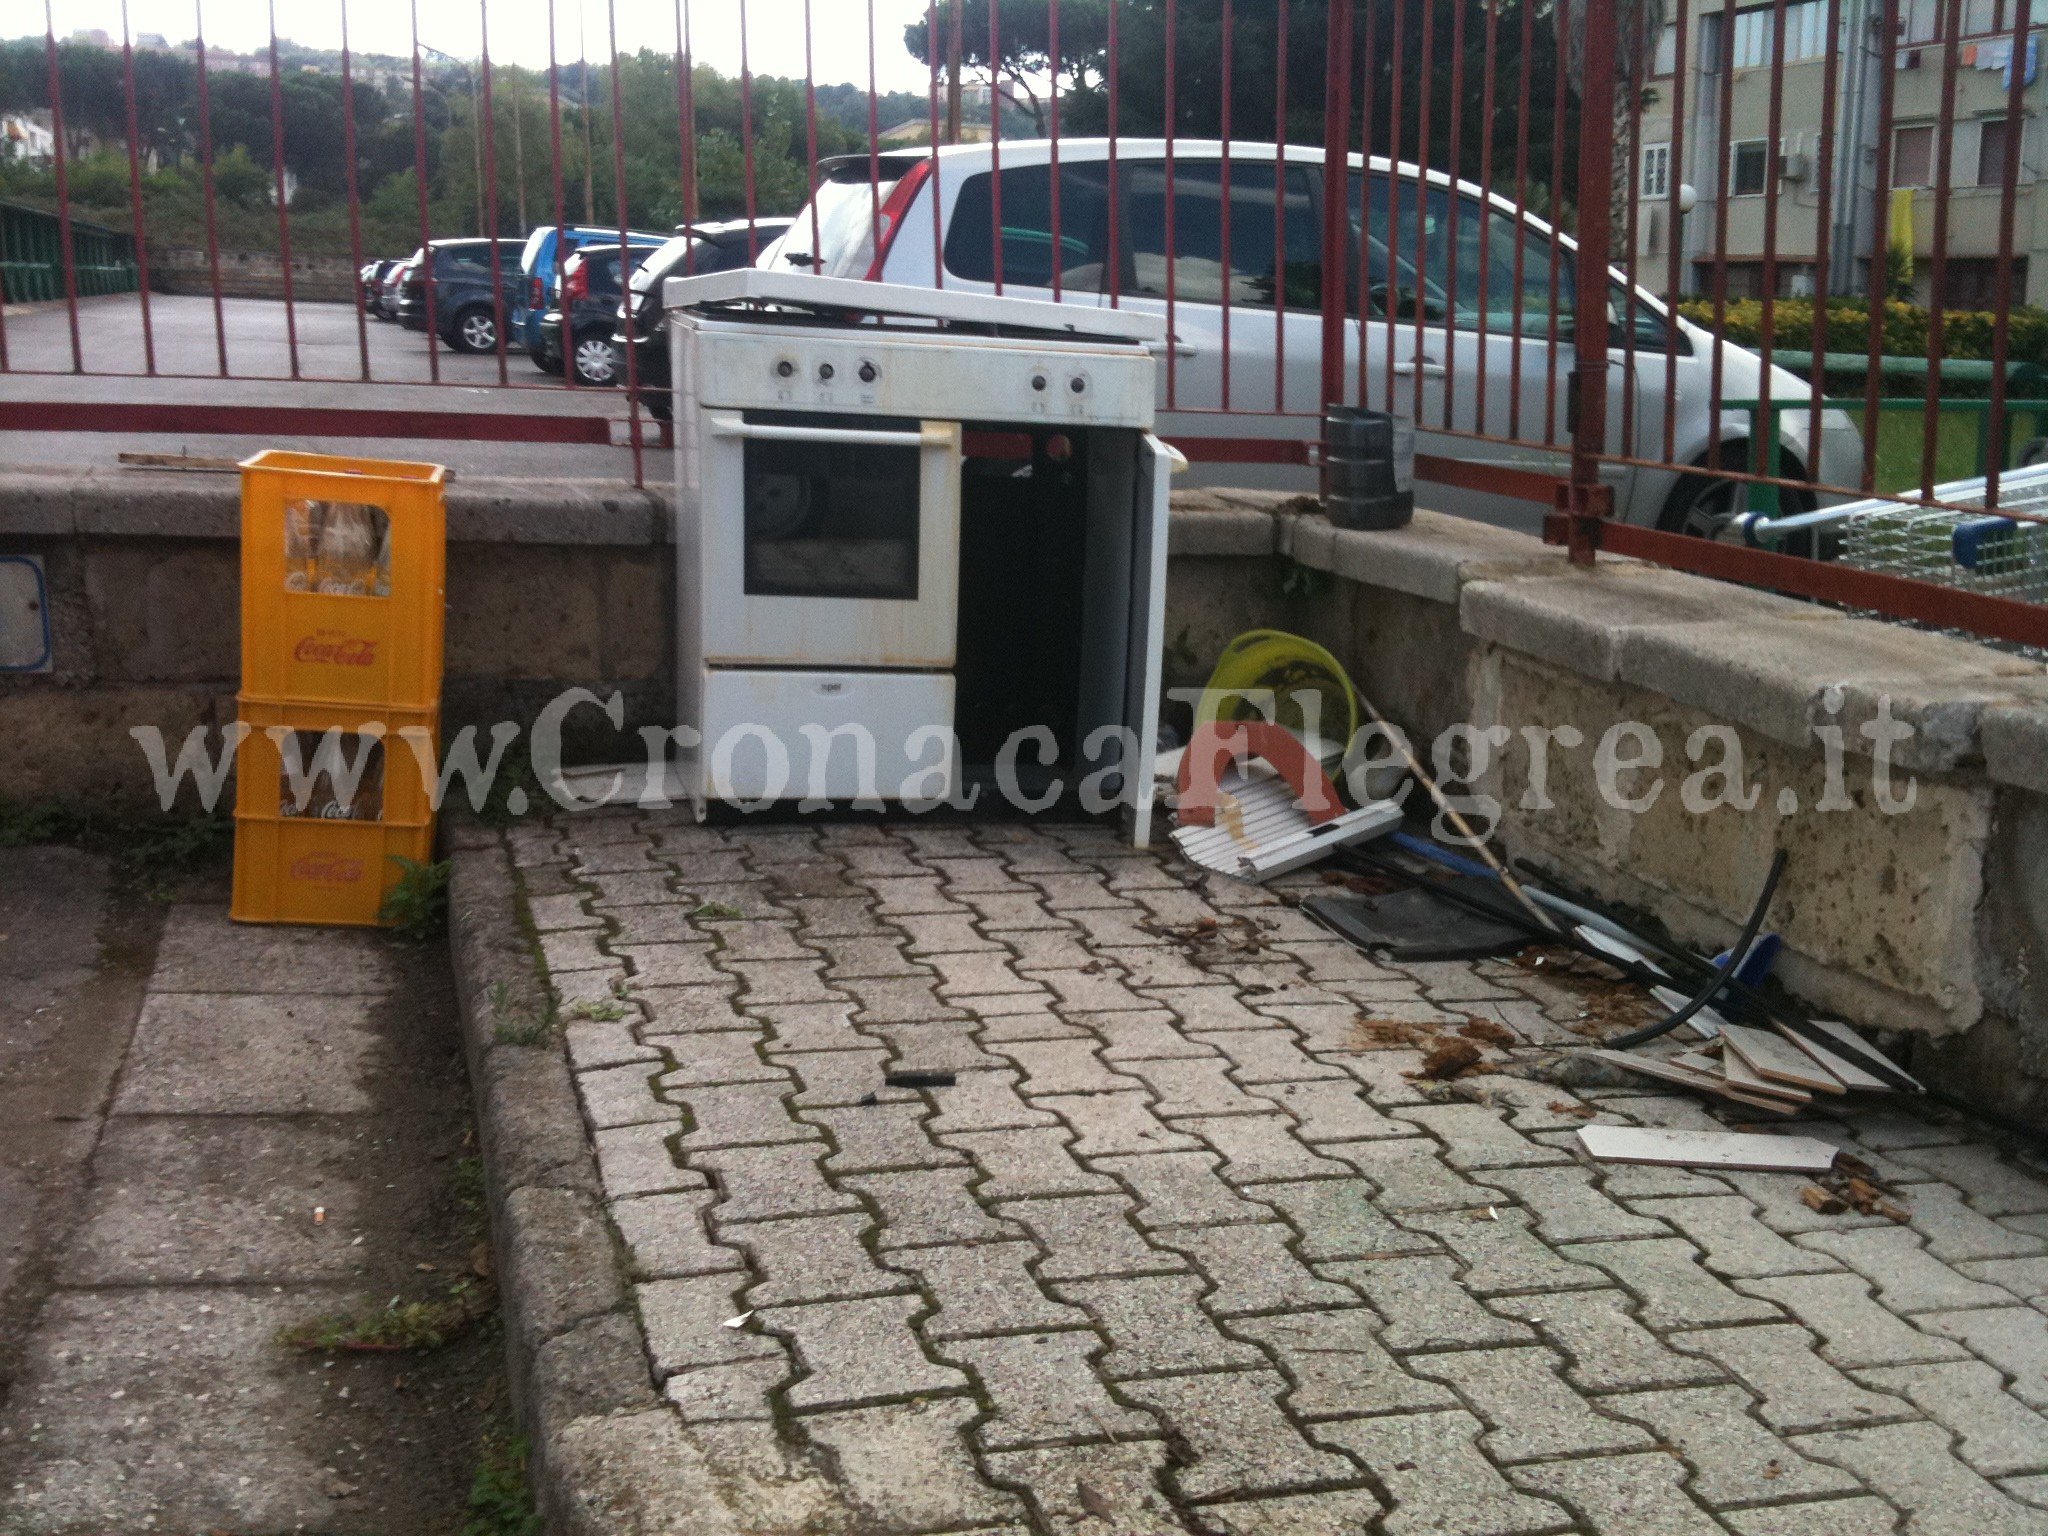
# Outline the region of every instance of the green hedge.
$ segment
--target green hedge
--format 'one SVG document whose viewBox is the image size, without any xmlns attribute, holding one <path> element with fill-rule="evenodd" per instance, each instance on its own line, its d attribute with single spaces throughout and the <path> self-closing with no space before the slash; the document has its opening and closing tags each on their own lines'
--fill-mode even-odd
<svg viewBox="0 0 2048 1536">
<path fill-rule="evenodd" d="M 1894 301 L 1885 303 L 1882 320 L 1882 352 L 1890 357 L 1924 358 L 1929 355 L 1930 310 Z M 1980 311 L 1948 311 L 1944 321 L 1943 353 L 1946 358 L 1991 360 L 1995 315 Z M 2015 306 L 2008 318 L 2008 361 L 2048 367 L 2048 309 Z M 1833 300 L 1826 307 L 1824 351 L 1867 353 L 1869 344 L 1869 311 L 1866 301 Z M 1801 298 L 1775 301 L 1771 340 L 1772 348 L 1807 352 L 1813 345 L 1814 301 Z M 1728 341 L 1757 348 L 1763 341 L 1763 303 L 1758 299 L 1729 302 L 1720 331 Z M 1716 327 L 1712 300 L 1687 299 L 1678 306 L 1685 317 L 1711 331 Z"/>
</svg>

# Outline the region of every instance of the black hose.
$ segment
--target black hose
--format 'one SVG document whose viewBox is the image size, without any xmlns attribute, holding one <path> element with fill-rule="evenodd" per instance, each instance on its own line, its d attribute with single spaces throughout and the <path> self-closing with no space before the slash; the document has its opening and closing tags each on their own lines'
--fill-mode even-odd
<svg viewBox="0 0 2048 1536">
<path fill-rule="evenodd" d="M 1662 1019 L 1607 1041 L 1608 1049 L 1626 1050 L 1660 1037 L 1688 1021 L 1709 1004 L 1715 995 L 1723 989 L 1756 937 L 1788 859 L 1787 851 L 1781 847 L 1776 852 L 1759 897 L 1738 939 L 1730 950 L 1727 968 L 1714 967 L 1711 976 L 1688 1002 Z"/>
</svg>

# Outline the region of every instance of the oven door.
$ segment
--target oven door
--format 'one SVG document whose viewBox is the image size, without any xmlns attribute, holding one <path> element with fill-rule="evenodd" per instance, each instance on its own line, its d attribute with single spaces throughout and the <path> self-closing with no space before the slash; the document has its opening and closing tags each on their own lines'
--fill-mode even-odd
<svg viewBox="0 0 2048 1536">
<path fill-rule="evenodd" d="M 705 416 L 700 511 L 704 660 L 711 664 L 795 664 L 830 667 L 951 668 L 955 659 L 958 580 L 960 429 L 957 422 L 829 424 L 777 413 L 773 420 L 749 420 L 737 413 L 711 412 Z"/>
</svg>

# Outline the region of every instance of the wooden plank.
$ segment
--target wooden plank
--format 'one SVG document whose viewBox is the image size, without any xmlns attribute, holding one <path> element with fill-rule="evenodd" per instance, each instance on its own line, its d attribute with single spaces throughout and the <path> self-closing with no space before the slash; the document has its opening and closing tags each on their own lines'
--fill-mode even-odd
<svg viewBox="0 0 2048 1536">
<path fill-rule="evenodd" d="M 1804 1031 L 1817 1031 L 1831 1042 L 1829 1047 L 1860 1065 L 1868 1072 L 1891 1081 L 1895 1086 L 1913 1092 L 1925 1092 L 1924 1087 L 1913 1077 L 1886 1057 L 1844 1022 L 1817 1018 L 1806 1021 Z"/>
<path fill-rule="evenodd" d="M 1580 1128 L 1577 1133 L 1584 1148 L 1598 1160 L 1662 1165 L 1808 1173 L 1823 1173 L 1834 1165 L 1837 1149 L 1816 1139 L 1805 1137 L 1591 1125 Z"/>
<path fill-rule="evenodd" d="M 1753 1094 L 1733 1088 L 1724 1077 L 1674 1065 L 1667 1059 L 1639 1056 L 1625 1052 L 1596 1049 L 1582 1053 L 1645 1076 L 1679 1084 L 1755 1107 L 1789 1115 L 1796 1112 L 1796 1105 L 1785 1099 Z"/>
<path fill-rule="evenodd" d="M 1761 1077 L 1805 1089 L 1840 1095 L 1847 1092 L 1842 1083 L 1812 1058 L 1773 1032 L 1746 1026 L 1730 1024 L 1722 1031 L 1729 1050 L 1748 1064 Z"/>
<path fill-rule="evenodd" d="M 1891 1083 L 1875 1076 L 1849 1060 L 1814 1041 L 1801 1036 L 1778 1021 L 1773 1021 L 1778 1033 L 1842 1082 L 1845 1088 L 1853 1091 L 1882 1092 L 1894 1091 Z"/>
<path fill-rule="evenodd" d="M 1813 1096 L 1808 1090 L 1782 1081 L 1770 1080 L 1759 1074 L 1745 1057 L 1732 1048 L 1723 1048 L 1720 1059 L 1721 1069 L 1731 1086 L 1745 1092 L 1784 1098 L 1800 1104 L 1809 1104 Z"/>
</svg>

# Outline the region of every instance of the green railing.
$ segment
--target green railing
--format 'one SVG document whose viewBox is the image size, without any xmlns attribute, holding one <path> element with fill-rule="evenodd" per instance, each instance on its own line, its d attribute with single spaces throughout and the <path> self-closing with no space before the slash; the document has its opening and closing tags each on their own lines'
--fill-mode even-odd
<svg viewBox="0 0 2048 1536">
<path fill-rule="evenodd" d="M 1937 402 L 1936 452 L 1933 479 L 1936 484 L 1986 475 L 1994 459 L 2004 469 L 2016 467 L 2020 453 L 2031 440 L 2048 435 L 2048 398 L 2008 399 L 2001 441 L 1993 447 L 1990 400 L 1944 398 Z M 1921 489 L 1926 405 L 1923 398 L 1883 397 L 1877 403 L 1874 495 L 1917 495 Z M 1811 411 L 1811 399 L 1762 401 L 1724 400 L 1726 409 L 1767 413 L 1772 430 L 1750 433 L 1749 473 L 1780 476 L 1784 420 L 1797 421 Z M 1866 398 L 1824 397 L 1822 409 L 1848 414 L 1868 442 L 1872 435 Z M 1782 510 L 1779 487 L 1754 483 L 1748 487 L 1747 507 L 1770 516 Z M 2042 381 L 2030 367 L 2021 382 L 2038 387 Z M 1990 363 L 1976 364 L 1988 379 Z M 1944 377 L 1955 366 L 1952 362 L 1943 365 Z"/>
<path fill-rule="evenodd" d="M 59 300 L 65 296 L 62 232 L 58 217 L 51 211 L 0 199 L 0 299 L 15 303 Z M 92 296 L 136 291 L 140 282 L 134 235 L 73 219 L 71 226 L 73 260 L 79 296 Z"/>
</svg>

